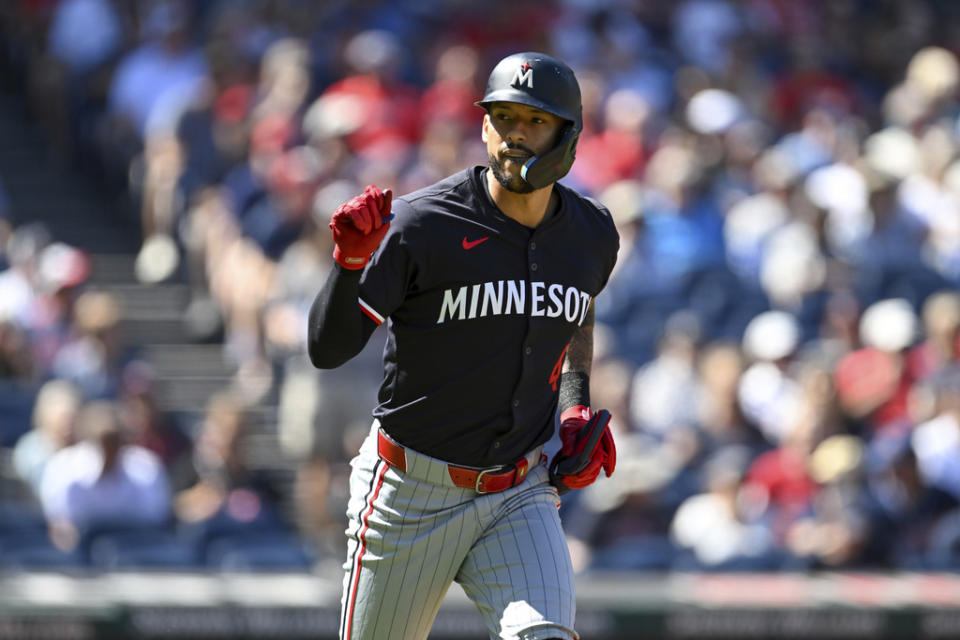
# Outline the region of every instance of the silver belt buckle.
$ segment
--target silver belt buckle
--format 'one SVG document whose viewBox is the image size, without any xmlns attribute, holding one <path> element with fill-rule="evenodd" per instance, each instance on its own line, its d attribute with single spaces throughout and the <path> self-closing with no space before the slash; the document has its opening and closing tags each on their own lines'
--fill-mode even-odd
<svg viewBox="0 0 960 640">
<path fill-rule="evenodd" d="M 495 473 L 503 470 L 504 466 L 500 466 L 482 470 L 478 473 L 474 488 L 477 493 L 481 494 L 485 494 L 490 493 L 486 491 L 481 489 L 480 486 L 482 479 L 485 474 Z"/>
</svg>

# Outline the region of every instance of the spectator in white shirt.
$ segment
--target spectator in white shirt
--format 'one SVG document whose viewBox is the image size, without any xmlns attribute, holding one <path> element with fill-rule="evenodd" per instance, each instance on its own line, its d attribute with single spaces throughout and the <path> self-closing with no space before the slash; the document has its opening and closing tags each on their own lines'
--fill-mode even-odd
<svg viewBox="0 0 960 640">
<path fill-rule="evenodd" d="M 58 547 L 69 549 L 75 547 L 81 534 L 99 527 L 118 525 L 136 527 L 162 526 L 171 519 L 170 489 L 165 469 L 157 456 L 145 448 L 124 443 L 121 422 L 116 408 L 112 403 L 97 401 L 84 406 L 78 417 L 78 432 L 82 439 L 76 444 L 61 450 L 49 461 L 41 482 L 40 499 L 51 530 L 51 538 Z"/>
</svg>

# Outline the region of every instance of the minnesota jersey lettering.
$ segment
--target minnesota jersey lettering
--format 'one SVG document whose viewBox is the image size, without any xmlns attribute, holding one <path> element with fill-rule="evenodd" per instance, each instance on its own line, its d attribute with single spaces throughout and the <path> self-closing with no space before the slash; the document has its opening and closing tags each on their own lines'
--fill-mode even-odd
<svg viewBox="0 0 960 640">
<path fill-rule="evenodd" d="M 458 320 L 473 319 L 490 315 L 519 315 L 528 314 L 534 317 L 558 318 L 562 315 L 567 321 L 582 324 L 590 305 L 592 298 L 589 293 L 559 284 L 548 284 L 541 281 L 529 282 L 522 280 L 499 281 L 463 286 L 456 289 L 445 289 L 437 324 L 442 324 L 448 320 Z M 529 312 L 526 303 L 528 286 L 531 300 Z M 503 294 L 506 284 L 506 300 Z"/>
</svg>

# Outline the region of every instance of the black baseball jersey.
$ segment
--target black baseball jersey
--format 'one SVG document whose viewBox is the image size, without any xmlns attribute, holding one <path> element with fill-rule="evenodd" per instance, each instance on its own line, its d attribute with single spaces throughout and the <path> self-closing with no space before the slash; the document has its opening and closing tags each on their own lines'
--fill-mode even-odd
<svg viewBox="0 0 960 640">
<path fill-rule="evenodd" d="M 384 378 L 374 414 L 388 433 L 399 442 L 425 454 L 459 464 L 481 466 L 510 463 L 552 436 L 559 378 L 564 352 L 576 328 L 582 323 L 592 300 L 604 287 L 615 264 L 620 239 L 608 210 L 559 183 L 560 207 L 533 230 L 501 213 L 486 189 L 484 168 L 479 166 L 461 172 L 431 186 L 394 200 L 392 225 L 360 278 L 359 301 L 362 311 L 379 324 L 386 321 L 388 333 L 384 354 Z"/>
</svg>

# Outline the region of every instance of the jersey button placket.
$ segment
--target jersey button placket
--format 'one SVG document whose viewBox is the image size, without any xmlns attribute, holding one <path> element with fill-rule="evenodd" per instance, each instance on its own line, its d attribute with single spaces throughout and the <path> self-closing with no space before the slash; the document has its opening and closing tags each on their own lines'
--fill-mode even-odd
<svg viewBox="0 0 960 640">
<path fill-rule="evenodd" d="M 539 267 L 537 262 L 536 249 L 537 245 L 535 241 L 532 240 L 527 243 L 527 260 L 529 267 L 529 271 L 531 274 L 537 271 Z M 514 398 L 511 403 L 516 416 L 520 403 L 519 398 Z M 532 347 L 528 345 L 524 345 L 524 354 L 529 357 L 532 353 Z M 530 327 L 528 323 L 528 333 L 526 337 L 528 339 L 530 336 Z M 530 318 L 528 317 L 527 321 L 530 322 Z"/>
</svg>

